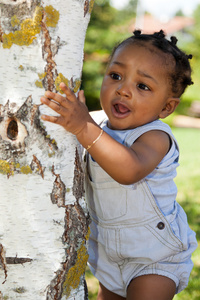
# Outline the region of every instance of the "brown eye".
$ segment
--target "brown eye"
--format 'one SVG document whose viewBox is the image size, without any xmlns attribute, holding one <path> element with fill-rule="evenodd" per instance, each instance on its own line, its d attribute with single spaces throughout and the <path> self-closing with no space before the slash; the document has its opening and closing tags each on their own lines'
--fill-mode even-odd
<svg viewBox="0 0 200 300">
<path fill-rule="evenodd" d="M 17 120 L 12 119 L 14 120 L 11 120 L 7 128 L 7 137 L 11 140 L 16 140 L 18 135 L 18 125 L 16 121 Z"/>
<path fill-rule="evenodd" d="M 110 75 L 113 80 L 121 80 L 121 76 L 119 74 L 115 73 L 111 73 Z"/>
<path fill-rule="evenodd" d="M 144 85 L 146 84 L 141 83 L 137 85 L 139 89 L 146 91 L 147 91 L 151 90 L 147 87 L 149 86 Z"/>
</svg>

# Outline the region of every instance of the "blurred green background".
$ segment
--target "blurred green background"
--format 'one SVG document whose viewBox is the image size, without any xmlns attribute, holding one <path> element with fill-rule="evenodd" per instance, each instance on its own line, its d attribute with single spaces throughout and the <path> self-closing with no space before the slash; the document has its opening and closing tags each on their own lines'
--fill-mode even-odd
<svg viewBox="0 0 200 300">
<path fill-rule="evenodd" d="M 82 77 L 82 89 L 84 89 L 87 101 L 87 105 L 90 110 L 95 110 L 100 108 L 99 103 L 99 93 L 103 77 L 110 54 L 114 46 L 125 38 L 131 36 L 132 33 L 130 29 L 130 25 L 133 25 L 136 14 L 137 0 L 130 0 L 129 4 L 122 10 L 117 10 L 110 5 L 109 0 L 95 0 L 94 6 L 86 36 L 84 52 L 84 61 Z M 187 38 L 180 32 L 176 32 L 175 34 L 178 38 L 178 46 L 188 54 L 193 53 L 193 58 L 191 61 L 191 65 L 193 69 L 193 80 L 195 84 L 187 89 L 186 92 L 182 98 L 182 102 L 175 114 L 183 114 L 187 115 L 187 113 L 192 101 L 200 99 L 200 28 L 200 6 L 197 7 L 193 15 L 195 22 L 195 26 L 183 29 L 187 34 Z M 184 14 L 179 10 L 176 15 L 180 16 Z"/>
<path fill-rule="evenodd" d="M 122 10 L 117 10 L 111 6 L 109 0 L 95 0 L 95 2 L 89 26 L 87 32 L 85 44 L 85 55 L 82 78 L 82 89 L 84 89 L 87 103 L 89 110 L 96 110 L 100 109 L 99 98 L 101 84 L 108 60 L 111 52 L 114 46 L 125 38 L 131 35 L 130 26 L 134 21 L 136 14 L 137 0 L 130 0 L 129 4 Z M 188 216 L 188 220 L 191 228 L 196 231 L 198 242 L 200 241 L 200 190 L 199 186 L 200 172 L 200 157 L 199 153 L 200 147 L 200 129 L 188 128 L 172 128 L 174 134 L 178 141 L 180 148 L 180 165 L 177 171 L 178 173 L 176 180 L 178 188 L 178 195 L 177 200 L 184 208 Z M 174 33 L 178 38 L 178 46 L 188 54 L 193 53 L 193 58 L 191 64 L 193 71 L 192 77 L 195 85 L 190 86 L 182 97 L 181 102 L 174 114 L 165 120 L 169 125 L 173 127 L 173 120 L 178 115 L 183 115 L 187 116 L 192 102 L 200 100 L 200 4 L 193 13 L 194 22 L 194 26 L 184 29 L 190 38 L 184 40 L 184 35 L 180 32 Z M 182 292 L 179 295 L 175 296 L 175 300 L 200 300 L 200 251 L 199 247 L 193 255 L 194 267 L 192 271 L 188 287 Z M 89 292 L 89 299 L 92 300 L 96 299 L 98 286 L 98 283 L 87 268 L 86 276 Z M 179 10 L 175 15 L 183 16 L 183 12 Z"/>
</svg>

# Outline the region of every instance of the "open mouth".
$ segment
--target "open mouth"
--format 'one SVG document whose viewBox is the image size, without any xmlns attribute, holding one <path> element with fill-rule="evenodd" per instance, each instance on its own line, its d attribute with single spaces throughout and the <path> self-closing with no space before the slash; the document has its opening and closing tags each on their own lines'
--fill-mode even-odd
<svg viewBox="0 0 200 300">
<path fill-rule="evenodd" d="M 119 103 L 118 103 L 113 106 L 114 110 L 114 114 L 116 114 L 118 116 L 122 116 L 122 117 L 127 115 L 130 111 L 128 107 L 126 105 Z"/>
</svg>

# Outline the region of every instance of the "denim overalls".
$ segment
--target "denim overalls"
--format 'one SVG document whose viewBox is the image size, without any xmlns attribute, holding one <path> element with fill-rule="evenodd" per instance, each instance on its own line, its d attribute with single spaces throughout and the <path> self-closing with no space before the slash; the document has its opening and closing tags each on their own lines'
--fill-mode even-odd
<svg viewBox="0 0 200 300">
<path fill-rule="evenodd" d="M 87 203 L 92 221 L 91 228 L 91 233 L 89 243 L 89 263 L 93 273 L 106 288 L 126 298 L 126 290 L 131 280 L 135 277 L 147 274 L 156 274 L 166 276 L 175 281 L 177 288 L 177 292 L 180 292 L 187 284 L 192 267 L 191 254 L 197 246 L 195 234 L 188 226 L 187 217 L 183 209 L 176 201 L 176 196 L 177 190 L 173 180 L 176 175 L 176 168 L 178 165 L 178 147 L 169 127 L 169 126 L 158 120 L 153 122 L 132 130 L 124 131 L 118 131 L 110 130 L 106 125 L 106 121 L 101 124 L 101 127 L 109 134 L 124 145 L 129 146 L 141 135 L 150 130 L 161 130 L 168 133 L 172 141 L 171 149 L 154 171 L 145 178 L 135 184 L 129 185 L 122 185 L 113 180 L 89 155 L 88 160 L 86 182 L 85 186 Z"/>
</svg>

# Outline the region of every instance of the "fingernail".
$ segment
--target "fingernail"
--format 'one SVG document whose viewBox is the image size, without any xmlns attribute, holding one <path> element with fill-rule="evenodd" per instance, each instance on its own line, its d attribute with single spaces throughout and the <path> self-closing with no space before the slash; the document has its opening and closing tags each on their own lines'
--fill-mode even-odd
<svg viewBox="0 0 200 300">
<path fill-rule="evenodd" d="M 46 116 L 45 115 L 41 115 L 41 119 L 46 120 Z"/>
<path fill-rule="evenodd" d="M 49 93 L 47 90 L 44 95 L 46 95 L 44 96 L 48 98 L 49 96 L 48 97 Z"/>
<path fill-rule="evenodd" d="M 43 97 L 39 100 L 43 103 L 46 103 L 46 98 Z"/>
<path fill-rule="evenodd" d="M 61 82 L 60 85 L 60 87 L 67 87 L 64 82 Z"/>
</svg>

